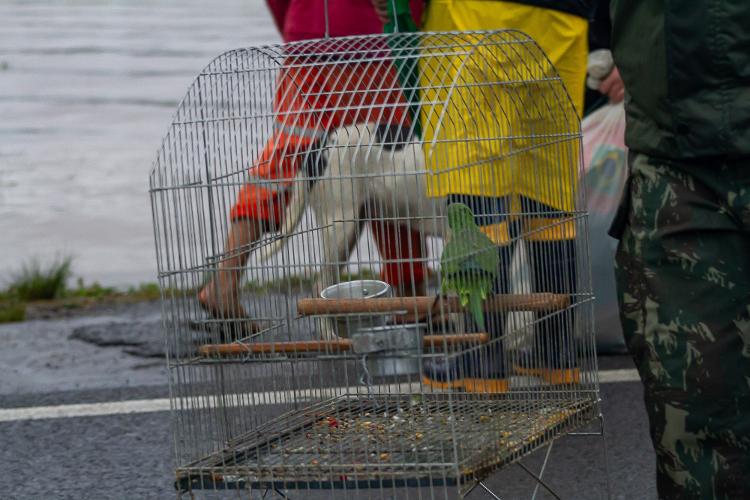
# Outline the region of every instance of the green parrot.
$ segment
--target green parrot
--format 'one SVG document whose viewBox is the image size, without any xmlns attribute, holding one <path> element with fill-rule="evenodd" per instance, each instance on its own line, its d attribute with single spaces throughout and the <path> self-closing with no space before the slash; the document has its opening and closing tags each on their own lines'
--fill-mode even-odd
<svg viewBox="0 0 750 500">
<path fill-rule="evenodd" d="M 486 330 L 483 309 L 483 304 L 490 293 L 497 277 L 500 260 L 497 246 L 480 229 L 474 219 L 474 215 L 469 207 L 461 203 L 453 203 L 448 206 L 447 213 L 448 224 L 451 230 L 441 256 L 442 293 L 455 292 L 459 296 L 462 306 L 468 306 L 477 325 L 482 331 Z"/>
</svg>

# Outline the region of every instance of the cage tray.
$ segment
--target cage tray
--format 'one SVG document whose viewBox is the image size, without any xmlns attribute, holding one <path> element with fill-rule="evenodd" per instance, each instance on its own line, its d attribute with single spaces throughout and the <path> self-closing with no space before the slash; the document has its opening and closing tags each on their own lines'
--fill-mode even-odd
<svg viewBox="0 0 750 500">
<path fill-rule="evenodd" d="M 212 489 L 350 489 L 467 484 L 486 477 L 491 471 L 516 460 L 547 442 L 589 422 L 597 416 L 596 401 L 584 396 L 533 401 L 522 401 L 510 395 L 477 398 L 467 397 L 457 398 L 439 394 L 430 396 L 390 395 L 374 395 L 364 402 L 360 396 L 343 396 L 286 414 L 254 432 L 232 442 L 228 448 L 177 470 L 176 486 L 179 490 Z"/>
</svg>

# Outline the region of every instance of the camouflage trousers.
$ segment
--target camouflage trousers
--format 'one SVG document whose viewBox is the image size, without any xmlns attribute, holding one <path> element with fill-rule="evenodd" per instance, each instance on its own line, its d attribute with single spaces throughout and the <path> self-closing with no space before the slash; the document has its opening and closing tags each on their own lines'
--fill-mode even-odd
<svg viewBox="0 0 750 500">
<path fill-rule="evenodd" d="M 657 487 L 661 499 L 750 499 L 750 160 L 669 163 L 636 153 L 630 157 L 631 176 L 612 234 L 621 237 L 616 259 L 619 304 L 625 339 L 643 383 L 653 445 L 657 456 Z"/>
</svg>

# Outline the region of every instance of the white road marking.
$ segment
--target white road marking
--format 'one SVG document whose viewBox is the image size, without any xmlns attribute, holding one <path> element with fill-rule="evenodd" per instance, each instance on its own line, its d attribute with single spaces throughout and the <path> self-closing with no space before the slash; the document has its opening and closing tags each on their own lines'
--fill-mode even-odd
<svg viewBox="0 0 750 500">
<path fill-rule="evenodd" d="M 170 411 L 170 400 L 166 398 L 155 399 L 127 400 L 127 401 L 28 407 L 0 409 L 0 422 L 31 420 L 135 414 Z M 366 395 L 366 390 L 359 386 L 357 387 L 342 387 L 323 389 L 311 389 L 299 391 L 273 391 L 258 393 L 230 394 L 221 399 L 224 406 L 234 406 L 250 404 L 280 404 L 294 399 L 299 400 L 320 399 L 347 392 L 352 393 L 360 392 Z M 600 384 L 640 381 L 637 371 L 633 369 L 601 370 L 599 374 Z M 420 384 L 393 384 L 372 387 L 377 392 L 389 392 L 411 390 L 417 390 Z M 218 403 L 218 399 L 212 403 Z"/>
<path fill-rule="evenodd" d="M 604 370 L 599 372 L 599 379 L 600 383 L 634 382 L 639 382 L 640 378 L 636 369 L 616 369 L 614 370 Z"/>
</svg>

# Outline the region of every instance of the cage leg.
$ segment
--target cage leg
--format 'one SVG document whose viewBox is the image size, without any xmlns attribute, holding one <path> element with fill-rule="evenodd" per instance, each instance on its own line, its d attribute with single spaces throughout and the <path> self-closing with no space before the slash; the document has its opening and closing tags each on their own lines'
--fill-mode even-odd
<svg viewBox="0 0 750 500">
<path fill-rule="evenodd" d="M 539 477 L 542 478 L 546 469 L 547 464 L 555 441 L 551 441 L 547 449 L 545 456 L 541 469 L 539 473 Z M 531 500 L 535 500 L 539 489 L 540 485 L 541 484 L 537 483 L 532 494 Z"/>
<path fill-rule="evenodd" d="M 265 499 L 269 492 L 272 492 L 284 499 L 289 499 L 289 497 L 285 494 L 278 488 L 277 487 L 274 487 L 270 488 L 266 488 L 261 498 Z"/>
<path fill-rule="evenodd" d="M 600 413 L 598 417 L 599 423 L 599 430 L 592 432 L 579 432 L 569 433 L 568 436 L 589 437 L 602 437 L 604 458 L 605 476 L 606 476 L 605 480 L 606 498 L 611 500 L 612 496 L 610 477 L 610 472 L 608 456 L 608 450 L 604 422 L 603 414 Z"/>
<path fill-rule="evenodd" d="M 599 416 L 600 422 L 603 445 L 605 472 L 606 479 L 605 482 L 607 497 L 607 499 L 612 499 L 612 494 L 610 480 L 610 473 L 608 455 L 608 450 L 605 431 L 603 414 L 602 416 L 601 412 Z"/>
<path fill-rule="evenodd" d="M 594 436 L 594 437 L 599 436 L 604 437 L 604 429 L 603 416 L 601 413 L 598 418 L 600 426 L 599 431 L 591 432 L 572 432 L 567 434 L 567 436 L 575 436 L 579 437 Z"/>
<path fill-rule="evenodd" d="M 482 488 L 487 494 L 495 500 L 503 500 L 498 496 L 491 490 L 482 482 L 480 481 L 477 485 Z"/>
<path fill-rule="evenodd" d="M 556 499 L 558 500 L 562 500 L 560 496 L 540 477 L 519 461 L 520 462 L 516 462 L 522 469 L 534 479 Z"/>
<path fill-rule="evenodd" d="M 176 492 L 176 496 L 177 500 L 182 500 L 184 495 L 188 495 L 189 500 L 194 500 L 195 498 L 193 491 L 189 490 L 179 490 Z"/>
</svg>

